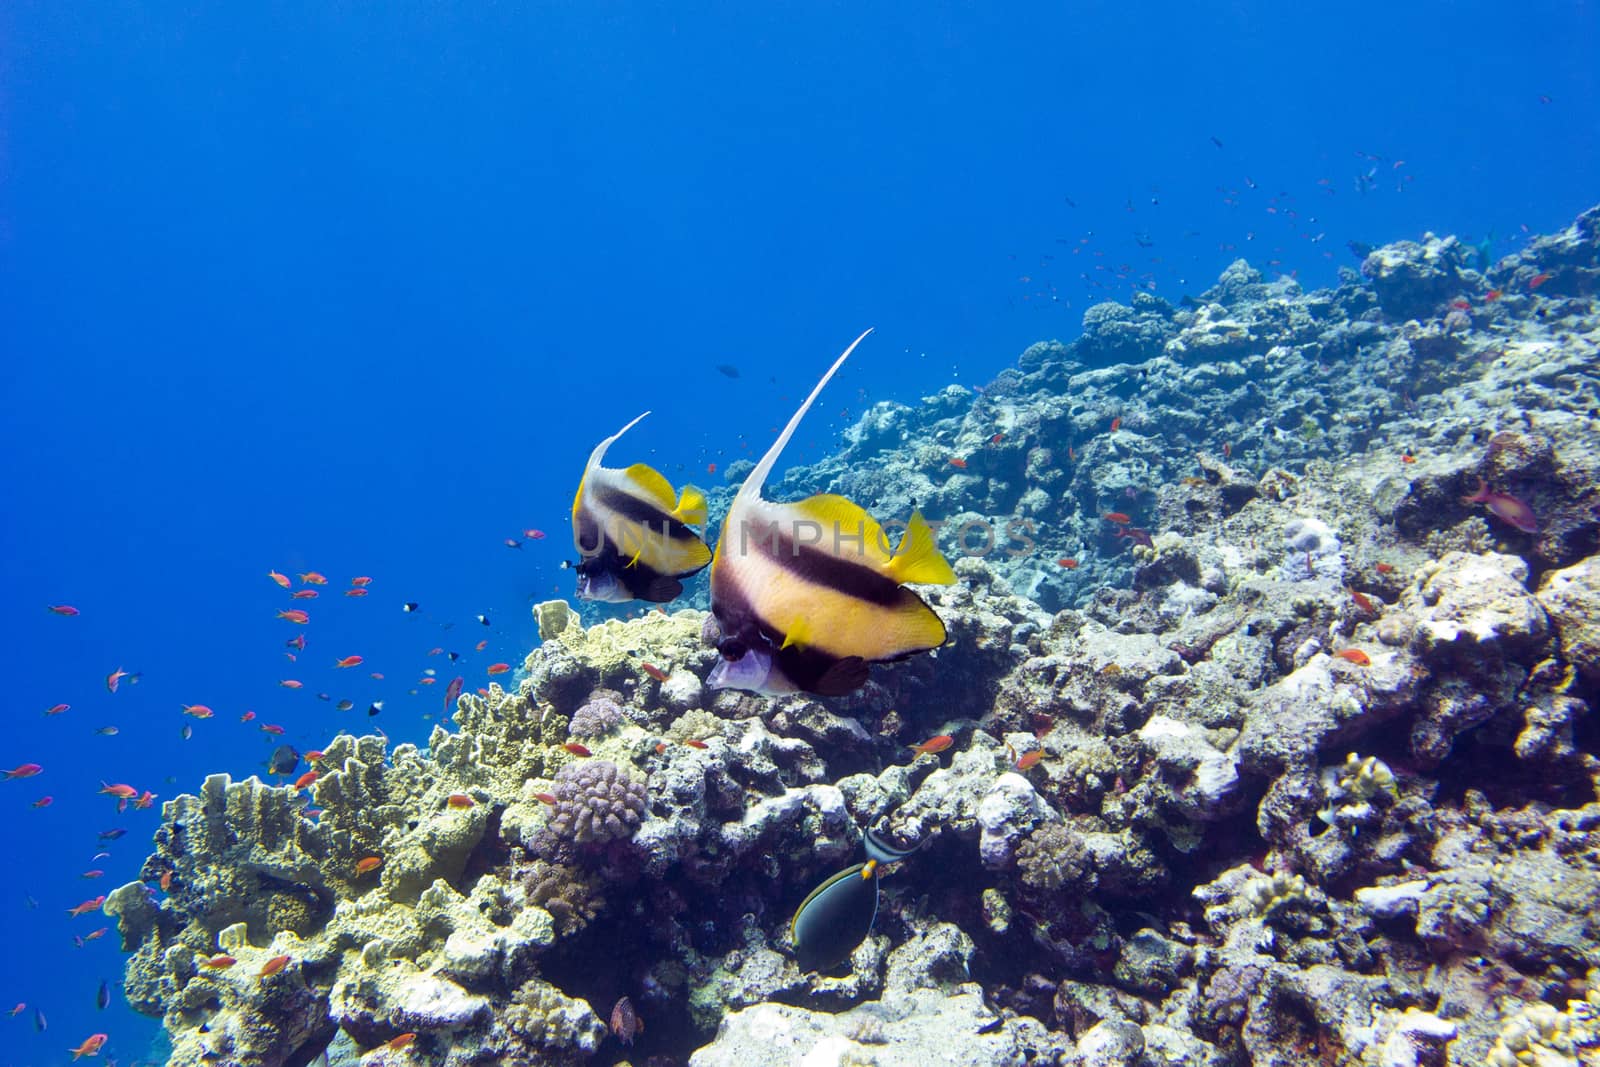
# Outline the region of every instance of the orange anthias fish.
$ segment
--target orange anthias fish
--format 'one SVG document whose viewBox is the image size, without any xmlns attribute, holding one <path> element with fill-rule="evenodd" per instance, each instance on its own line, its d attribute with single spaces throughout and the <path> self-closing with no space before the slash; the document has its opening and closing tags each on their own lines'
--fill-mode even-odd
<svg viewBox="0 0 1600 1067">
<path fill-rule="evenodd" d="M 350 583 L 352 587 L 363 588 L 370 584 L 372 579 L 367 576 L 359 576 L 352 578 Z"/>
<path fill-rule="evenodd" d="M 286 610 L 280 610 L 275 617 L 299 624 L 306 624 L 309 620 L 309 615 L 307 611 L 296 609 L 290 609 Z"/>
<path fill-rule="evenodd" d="M 1378 562 L 1374 568 L 1377 573 L 1385 575 L 1392 573 L 1394 569 L 1393 565 L 1385 562 Z"/>
<path fill-rule="evenodd" d="M 382 858 L 377 856 L 368 856 L 358 861 L 355 865 L 355 874 L 362 875 L 372 872 L 381 866 L 383 862 Z"/>
<path fill-rule="evenodd" d="M 318 598 L 319 594 L 317 590 L 311 589 L 303 589 L 295 591 L 291 595 L 291 599 L 313 599 Z"/>
<path fill-rule="evenodd" d="M 1335 652 L 1334 656 L 1358 666 L 1370 666 L 1371 660 L 1367 653 L 1359 649 L 1353 648 L 1347 648 Z"/>
<path fill-rule="evenodd" d="M 1542 272 L 1532 277 L 1527 284 L 1530 291 L 1536 290 L 1552 278 L 1554 274 L 1547 272 Z"/>
<path fill-rule="evenodd" d="M 201 962 L 200 966 L 210 969 L 219 970 L 226 969 L 236 964 L 237 962 L 236 958 L 226 954 L 217 954 Z"/>
<path fill-rule="evenodd" d="M 34 776 L 42 772 L 43 768 L 40 764 L 29 762 L 20 765 L 10 770 L 0 771 L 0 776 L 7 780 L 20 779 Z"/>
<path fill-rule="evenodd" d="M 266 961 L 258 973 L 258 977 L 269 977 L 282 971 L 292 959 L 290 955 L 285 954 L 275 956 Z"/>
<path fill-rule="evenodd" d="M 285 575 L 275 571 L 269 571 L 268 577 L 282 588 L 289 588 L 291 584 L 290 579 Z"/>
<path fill-rule="evenodd" d="M 958 457 L 949 457 L 949 465 L 957 469 L 963 470 L 967 468 L 967 462 L 964 458 Z"/>
<path fill-rule="evenodd" d="M 918 744 L 911 746 L 914 755 L 929 754 L 936 754 L 947 750 L 954 742 L 953 736 L 940 734 L 930 738 Z"/>
<path fill-rule="evenodd" d="M 119 667 L 107 676 L 105 682 L 107 690 L 113 693 L 117 692 L 120 683 L 123 678 L 128 676 L 128 672 L 124 671 Z"/>
<path fill-rule="evenodd" d="M 302 583 L 308 585 L 327 585 L 327 580 L 325 576 L 317 572 L 313 571 L 297 575 Z"/>
<path fill-rule="evenodd" d="M 84 901 L 70 909 L 66 912 L 72 917 L 77 917 L 99 910 L 106 898 L 102 895 Z"/>
<path fill-rule="evenodd" d="M 1349 594 L 1356 605 L 1362 612 L 1369 615 L 1377 614 L 1377 610 L 1372 600 L 1360 591 L 1352 587 L 1348 589 Z"/>
<path fill-rule="evenodd" d="M 44 714 L 47 716 L 53 716 L 61 714 L 70 709 L 70 705 L 65 703 L 59 703 L 45 710 Z"/>
<path fill-rule="evenodd" d="M 71 617 L 79 615 L 80 611 L 75 606 L 63 604 L 64 605 L 47 605 L 47 609 L 51 612 L 60 616 Z"/>
<path fill-rule="evenodd" d="M 280 686 L 285 688 L 294 689 L 299 689 L 303 687 L 303 683 L 294 679 L 287 679 L 279 681 Z"/>
<path fill-rule="evenodd" d="M 1014 769 L 1020 772 L 1026 771 L 1034 766 L 1043 758 L 1044 752 L 1039 749 L 1033 749 L 1016 758 L 1013 763 Z"/>
<path fill-rule="evenodd" d="M 1068 569 L 1076 569 L 1079 565 L 1079 560 L 1071 557 L 1063 557 L 1057 560 L 1059 566 Z"/>
<path fill-rule="evenodd" d="M 73 1061 L 85 1056 L 93 1057 L 97 1055 L 108 1039 L 108 1035 L 103 1033 L 96 1033 L 84 1040 L 79 1047 L 67 1050 L 72 1054 Z"/>
<path fill-rule="evenodd" d="M 284 734 L 284 729 L 281 725 L 265 723 L 260 726 L 261 731 L 276 736 L 280 736 Z"/>
<path fill-rule="evenodd" d="M 1484 302 L 1494 302 L 1500 299 L 1502 292 L 1500 289 L 1489 289 L 1484 295 Z"/>
<path fill-rule="evenodd" d="M 213 709 L 203 704 L 194 704 L 182 706 L 182 713 L 200 719 L 210 719 L 214 714 Z"/>
<path fill-rule="evenodd" d="M 368 590 L 363 587 L 357 587 L 345 591 L 345 596 L 350 597 L 363 597 L 368 594 Z"/>
<path fill-rule="evenodd" d="M 1112 419 L 1110 426 L 1110 431 L 1114 433 L 1120 429 L 1121 422 L 1120 415 Z"/>
<path fill-rule="evenodd" d="M 311 770 L 306 772 L 296 779 L 293 785 L 293 789 L 297 791 L 306 787 L 314 783 L 320 776 L 320 772 L 316 770 Z"/>
<path fill-rule="evenodd" d="M 562 747 L 573 755 L 581 757 L 588 757 L 593 753 L 585 746 L 576 742 L 567 742 Z"/>
<path fill-rule="evenodd" d="M 557 798 L 552 794 L 545 792 L 535 793 L 535 798 L 546 805 L 553 806 L 557 805 Z M 664 745 L 660 747 L 664 748 Z"/>
<path fill-rule="evenodd" d="M 668 676 L 667 672 L 652 663 L 644 662 L 640 664 L 641 670 L 654 680 L 659 682 L 663 682 L 667 680 Z"/>
<path fill-rule="evenodd" d="M 320 763 L 325 757 L 325 753 L 321 750 L 308 750 L 302 755 L 307 763 Z"/>
<path fill-rule="evenodd" d="M 385 1047 L 394 1050 L 400 1050 L 406 1048 L 416 1040 L 417 1036 L 416 1032 L 406 1032 L 398 1035 L 385 1043 Z"/>
<path fill-rule="evenodd" d="M 487 645 L 487 639 L 479 641 L 474 647 L 476 651 L 483 651 Z"/>
<path fill-rule="evenodd" d="M 363 657 L 359 655 L 351 655 L 339 659 L 336 664 L 336 668 L 348 668 L 357 666 L 364 662 Z"/>
<path fill-rule="evenodd" d="M 137 797 L 140 792 L 134 787 L 125 783 L 109 784 L 102 781 L 102 788 L 96 792 L 102 795 L 107 795 L 124 800 Z"/>
<path fill-rule="evenodd" d="M 486 673 L 493 675 L 503 674 L 510 671 L 510 664 L 499 662 L 490 665 L 487 669 Z"/>
<path fill-rule="evenodd" d="M 1112 511 L 1104 513 L 1102 517 L 1105 521 L 1120 525 L 1125 525 L 1131 523 L 1131 516 L 1121 512 Z"/>
<path fill-rule="evenodd" d="M 447 799 L 447 805 L 452 808 L 461 809 L 468 809 L 475 806 L 476 803 L 472 797 L 463 793 L 452 793 Z"/>
</svg>

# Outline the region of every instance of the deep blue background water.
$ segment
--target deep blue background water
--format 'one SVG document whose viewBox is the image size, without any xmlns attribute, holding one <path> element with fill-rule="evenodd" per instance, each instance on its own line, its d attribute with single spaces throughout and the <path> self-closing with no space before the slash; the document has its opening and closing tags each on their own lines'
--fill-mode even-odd
<svg viewBox="0 0 1600 1067">
<path fill-rule="evenodd" d="M 647 407 L 656 409 L 611 458 L 653 461 L 676 481 L 764 448 L 810 382 L 861 327 L 877 326 L 786 458 L 817 456 L 866 401 L 984 382 L 1034 340 L 1075 336 L 1085 306 L 1151 284 L 1168 299 L 1202 289 L 1235 257 L 1321 285 L 1354 259 L 1344 245 L 1438 232 L 1497 236 L 1497 254 L 1566 222 L 1600 193 L 1600 95 L 1591 55 L 1600 27 L 1594 4 L 1302 5 L 933 5 L 778 4 L 278 5 L 15 2 L 0 5 L 0 580 L 8 716 L 0 763 L 42 762 L 44 775 L 0 785 L 0 833 L 13 868 L 0 897 L 7 967 L 0 1000 L 30 1008 L 0 1025 L 0 1062 L 47 1063 L 98 1029 L 124 1061 L 144 1053 L 152 1027 L 121 1006 L 95 1011 L 97 982 L 121 974 L 115 935 L 78 950 L 71 939 L 107 922 L 62 911 L 135 876 L 158 811 L 118 813 L 95 790 L 103 778 L 175 796 L 212 771 L 250 774 L 277 743 L 257 726 L 277 722 L 302 750 L 345 728 L 383 727 L 393 738 L 423 741 L 443 688 L 416 685 L 436 645 L 461 651 L 469 687 L 495 659 L 517 663 L 534 640 L 528 599 L 568 591 L 570 493 L 592 443 Z M 299 662 L 284 660 L 286 595 L 264 577 L 269 569 L 327 573 Z M 89 881 L 97 829 L 130 829 Z M 111 696 L 102 681 L 117 666 L 145 676 Z M 365 601 L 337 595 L 356 574 L 374 577 Z M 551 536 L 512 551 L 501 542 L 532 526 Z M 206 723 L 179 714 L 195 701 L 218 709 Z M 65 601 L 84 613 L 67 620 L 44 609 Z M 360 670 L 332 668 L 346 654 L 366 656 Z M 342 714 L 315 693 L 358 702 Z"/>
</svg>

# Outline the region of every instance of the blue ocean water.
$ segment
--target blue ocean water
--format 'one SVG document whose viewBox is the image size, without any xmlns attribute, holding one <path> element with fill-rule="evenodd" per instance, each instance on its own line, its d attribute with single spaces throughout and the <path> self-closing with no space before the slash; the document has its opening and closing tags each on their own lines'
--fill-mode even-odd
<svg viewBox="0 0 1600 1067">
<path fill-rule="evenodd" d="M 0 555 L 9 714 L 0 765 L 42 764 L 38 777 L 0 783 L 8 877 L 0 917 L 12 962 L 0 984 L 3 1063 L 52 1063 L 95 1031 L 122 1062 L 145 1056 L 156 1025 L 94 995 L 122 971 L 116 936 L 74 945 L 108 920 L 64 911 L 136 876 L 160 808 L 118 813 L 100 783 L 128 783 L 168 799 L 214 772 L 259 773 L 276 744 L 317 747 L 338 730 L 380 727 L 398 740 L 424 741 L 454 673 L 481 685 L 487 663 L 519 660 L 535 640 L 529 601 L 570 591 L 570 495 L 589 448 L 645 408 L 655 411 L 610 458 L 709 483 L 732 461 L 763 450 L 804 389 L 860 328 L 877 327 L 785 458 L 817 458 L 868 403 L 985 382 L 1034 340 L 1074 337 L 1084 308 L 1146 288 L 1170 300 L 1204 289 L 1233 258 L 1319 286 L 1356 261 L 1346 244 L 1454 232 L 1504 253 L 1593 203 L 1600 173 L 1600 92 L 1591 56 L 1600 21 L 1592 4 L 1232 5 L 595 5 L 15 4 L 0 6 L 0 442 L 5 512 Z M 320 598 L 291 605 L 266 572 L 327 574 Z M 109 694 L 104 678 L 117 667 L 141 675 Z M 312 613 L 303 629 L 274 616 L 289 605 Z M 371 576 L 369 597 L 341 596 L 353 576 Z M 291 663 L 283 642 L 303 630 L 308 647 Z M 127 828 L 98 859 L 97 831 Z"/>
</svg>

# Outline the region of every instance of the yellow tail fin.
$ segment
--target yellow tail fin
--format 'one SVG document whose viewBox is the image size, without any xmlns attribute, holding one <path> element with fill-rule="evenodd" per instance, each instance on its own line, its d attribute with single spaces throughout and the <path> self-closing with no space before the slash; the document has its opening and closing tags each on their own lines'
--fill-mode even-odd
<svg viewBox="0 0 1600 1067">
<path fill-rule="evenodd" d="M 705 523 L 707 516 L 707 501 L 702 491 L 692 485 L 684 485 L 676 509 L 672 511 L 673 517 L 688 525 L 697 526 Z"/>
<path fill-rule="evenodd" d="M 919 512 L 914 512 L 909 521 L 907 529 L 886 568 L 889 576 L 899 583 L 940 584 L 953 584 L 956 580 L 955 574 L 936 546 L 932 530 Z"/>
</svg>

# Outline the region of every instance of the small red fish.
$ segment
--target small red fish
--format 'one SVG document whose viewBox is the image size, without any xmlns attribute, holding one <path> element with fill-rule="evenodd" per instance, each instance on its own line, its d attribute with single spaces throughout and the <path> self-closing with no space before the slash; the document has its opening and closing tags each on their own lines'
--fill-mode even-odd
<svg viewBox="0 0 1600 1067">
<path fill-rule="evenodd" d="M 317 590 L 313 589 L 302 589 L 292 593 L 291 598 L 299 600 L 304 599 L 313 599 L 318 598 L 319 594 Z"/>
<path fill-rule="evenodd" d="M 359 655 L 351 655 L 339 659 L 336 663 L 336 668 L 348 668 L 357 666 L 364 662 L 363 657 Z"/>
<path fill-rule="evenodd" d="M 299 574 L 298 577 L 302 583 L 308 585 L 326 585 L 327 581 L 326 577 L 316 571 Z"/>
<path fill-rule="evenodd" d="M 1125 525 L 1131 522 L 1131 516 L 1125 513 L 1113 511 L 1104 513 L 1102 517 L 1105 521 L 1120 525 Z"/>
<path fill-rule="evenodd" d="M 452 808 L 461 809 L 468 809 L 475 806 L 476 803 L 472 797 L 463 793 L 453 793 L 448 796 L 447 801 L 447 805 Z"/>
<path fill-rule="evenodd" d="M 1110 425 L 1110 431 L 1114 433 L 1120 429 L 1121 421 L 1120 416 L 1113 418 Z"/>
<path fill-rule="evenodd" d="M 312 749 L 305 752 L 303 757 L 308 764 L 319 763 L 325 759 L 325 753 L 321 750 Z"/>
<path fill-rule="evenodd" d="M 483 651 L 487 645 L 487 639 L 482 639 L 474 647 L 476 651 Z"/>
<path fill-rule="evenodd" d="M 61 604 L 63 605 L 47 605 L 47 609 L 51 612 L 60 616 L 69 617 L 79 616 L 80 610 L 71 605 Z"/>
<path fill-rule="evenodd" d="M 648 662 L 641 662 L 640 669 L 650 677 L 658 682 L 663 682 L 667 680 L 668 676 L 667 672 L 656 666 Z"/>
<path fill-rule="evenodd" d="M 959 470 L 965 470 L 968 465 L 966 459 L 959 457 L 950 457 L 948 461 L 949 465 Z"/>
<path fill-rule="evenodd" d="M 1225 442 L 1222 446 L 1222 453 L 1225 459 L 1231 458 L 1232 447 L 1230 442 Z"/>
<path fill-rule="evenodd" d="M 120 667 L 108 675 L 105 680 L 106 687 L 109 692 L 116 693 L 123 678 L 127 677 L 129 672 L 124 671 Z"/>
<path fill-rule="evenodd" d="M 1357 589 L 1349 588 L 1347 591 L 1360 611 L 1369 615 L 1377 614 L 1376 606 L 1367 596 Z"/>
<path fill-rule="evenodd" d="M 1353 648 L 1346 648 L 1333 653 L 1336 658 L 1342 659 L 1355 665 L 1364 667 L 1370 665 L 1371 660 L 1367 653 L 1359 649 Z"/>
<path fill-rule="evenodd" d="M 1380 562 L 1375 564 L 1374 569 L 1378 574 L 1385 575 L 1392 573 L 1394 569 L 1393 565 L 1385 562 Z"/>
<path fill-rule="evenodd" d="M 666 753 L 668 747 L 665 742 L 659 742 L 654 746 L 654 750 L 658 755 L 662 755 Z"/>
<path fill-rule="evenodd" d="M 416 1040 L 418 1035 L 414 1032 L 406 1032 L 398 1035 L 385 1043 L 385 1047 L 394 1050 L 400 1050 L 406 1048 Z"/>
<path fill-rule="evenodd" d="M 1552 278 L 1554 274 L 1547 272 L 1542 272 L 1532 277 L 1527 284 L 1530 291 L 1536 290 Z"/>
<path fill-rule="evenodd" d="M 105 872 L 100 869 L 93 869 L 81 873 L 79 877 L 90 880 L 97 879 L 104 876 Z"/>
<path fill-rule="evenodd" d="M 124 800 L 136 797 L 139 792 L 135 787 L 124 783 L 108 784 L 103 781 L 101 789 L 96 792 L 102 795 L 107 795 Z"/>
<path fill-rule="evenodd" d="M 99 910 L 106 898 L 102 895 L 84 901 L 67 911 L 70 917 L 78 917 Z"/>
<path fill-rule="evenodd" d="M 1020 772 L 1025 772 L 1034 766 L 1043 758 L 1044 752 L 1038 748 L 1022 754 L 1014 760 L 1013 765 L 1014 769 Z"/>
<path fill-rule="evenodd" d="M 418 680 L 418 685 L 429 686 L 436 684 L 437 679 L 430 676 L 425 676 Z"/>
<path fill-rule="evenodd" d="M 639 1018 L 629 998 L 623 997 L 616 1002 L 610 1017 L 610 1028 L 619 1041 L 626 1046 L 631 1046 L 636 1035 L 645 1029 L 643 1020 Z"/>
<path fill-rule="evenodd" d="M 259 727 L 262 732 L 275 736 L 279 736 L 283 735 L 285 731 L 283 727 L 277 724 L 265 723 Z"/>
<path fill-rule="evenodd" d="M 132 807 L 139 810 L 149 809 L 157 795 L 147 790 L 137 797 L 132 799 Z"/>
<path fill-rule="evenodd" d="M 1079 565 L 1079 560 L 1071 557 L 1063 557 L 1056 560 L 1061 567 L 1068 569 L 1076 569 Z"/>
<path fill-rule="evenodd" d="M 358 587 L 346 590 L 343 594 L 347 597 L 355 598 L 364 597 L 368 594 L 367 588 Z"/>
<path fill-rule="evenodd" d="M 247 710 L 241 715 L 240 720 L 241 723 L 247 723 L 254 720 L 257 714 L 252 710 Z"/>
<path fill-rule="evenodd" d="M 59 703 L 45 710 L 44 714 L 47 716 L 54 716 L 64 713 L 70 709 L 70 705 L 65 703 Z"/>
<path fill-rule="evenodd" d="M 592 755 L 591 751 L 585 746 L 576 742 L 567 742 L 562 747 L 573 755 L 581 757 L 588 757 Z"/>
<path fill-rule="evenodd" d="M 314 769 L 306 772 L 296 779 L 293 785 L 293 789 L 297 791 L 306 787 L 314 783 L 320 776 L 320 772 Z"/>
<path fill-rule="evenodd" d="M 203 704 L 193 704 L 181 706 L 182 713 L 200 719 L 208 719 L 214 716 L 214 710 Z"/>
<path fill-rule="evenodd" d="M 1417 461 L 1414 456 L 1408 453 L 1404 453 L 1400 456 L 1402 464 L 1413 464 Z"/>
<path fill-rule="evenodd" d="M 30 762 L 22 764 L 10 770 L 0 771 L 0 777 L 6 780 L 29 778 L 42 772 L 43 768 L 40 764 Z"/>
<path fill-rule="evenodd" d="M 1472 495 L 1460 498 L 1463 504 L 1484 504 L 1492 514 L 1524 533 L 1535 534 L 1539 531 L 1537 519 L 1531 508 L 1521 500 L 1508 494 L 1490 491 L 1485 481 L 1480 478 L 1478 490 Z"/>
<path fill-rule="evenodd" d="M 382 858 L 377 856 L 368 856 L 358 861 L 355 865 L 355 873 L 358 875 L 363 875 L 375 870 L 381 866 L 383 862 Z"/>
<path fill-rule="evenodd" d="M 170 893 L 174 873 L 171 869 L 163 872 L 158 881 L 158 885 L 162 891 Z"/>
<path fill-rule="evenodd" d="M 363 588 L 369 585 L 372 579 L 368 576 L 358 576 L 351 579 L 350 584 L 352 587 Z"/>
<path fill-rule="evenodd" d="M 299 689 L 303 687 L 303 683 L 294 679 L 280 680 L 279 685 L 282 687 L 292 689 Z"/>
<path fill-rule="evenodd" d="M 688 739 L 683 742 L 686 746 L 697 749 L 704 750 L 709 747 L 705 741 L 697 739 Z"/>
<path fill-rule="evenodd" d="M 16 1017 L 26 1010 L 27 1006 L 25 1002 L 20 1002 L 7 1013 L 12 1017 Z"/>
<path fill-rule="evenodd" d="M 298 609 L 289 609 L 278 611 L 276 617 L 282 619 L 299 624 L 306 624 L 309 620 L 309 615 L 306 611 Z"/>
<path fill-rule="evenodd" d="M 458 676 L 449 682 L 444 694 L 443 709 L 447 714 L 460 696 L 464 683 L 464 677 Z M 425 679 L 426 682 L 432 679 Z"/>
<path fill-rule="evenodd" d="M 914 755 L 941 753 L 951 747 L 955 740 L 949 735 L 936 735 L 918 744 L 911 746 Z"/>
<path fill-rule="evenodd" d="M 523 531 L 525 537 L 535 540 L 542 540 L 547 536 L 542 530 L 534 528 L 530 528 Z"/>
<path fill-rule="evenodd" d="M 103 1033 L 95 1033 L 84 1040 L 80 1046 L 68 1050 L 72 1055 L 74 1061 L 84 1056 L 95 1057 L 108 1039 L 108 1035 Z"/>
<path fill-rule="evenodd" d="M 490 665 L 485 672 L 490 675 L 497 675 L 509 672 L 511 668 L 509 664 L 502 662 L 498 662 Z"/>
<path fill-rule="evenodd" d="M 546 805 L 555 806 L 557 803 L 557 799 L 554 795 L 547 792 L 540 792 L 535 794 L 535 798 Z"/>
<path fill-rule="evenodd" d="M 268 572 L 268 577 L 282 588 L 289 588 L 291 583 L 287 576 L 273 570 Z"/>
<path fill-rule="evenodd" d="M 41 808 L 48 807 L 53 801 L 53 796 L 47 794 L 31 803 L 32 808 Z"/>
<path fill-rule="evenodd" d="M 708 462 L 707 467 L 707 474 L 715 474 L 717 470 L 717 464 L 714 462 Z"/>
<path fill-rule="evenodd" d="M 294 648 L 298 651 L 304 651 L 306 646 L 306 642 L 304 634 L 298 634 L 296 637 L 285 642 L 286 647 Z"/>
<path fill-rule="evenodd" d="M 87 934 L 82 936 L 80 940 L 84 943 L 92 942 L 103 938 L 109 931 L 109 927 L 102 927 L 94 930 Z"/>
<path fill-rule="evenodd" d="M 226 954 L 217 954 L 201 962 L 200 966 L 215 970 L 222 970 L 231 967 L 237 963 L 236 958 Z"/>
<path fill-rule="evenodd" d="M 1489 289 L 1484 295 L 1484 302 L 1494 302 L 1500 299 L 1502 292 L 1500 289 Z"/>
<path fill-rule="evenodd" d="M 288 954 L 274 956 L 266 961 L 258 973 L 258 977 L 269 977 L 282 971 L 292 959 Z"/>
<path fill-rule="evenodd" d="M 1000 443 L 1004 440 L 1004 433 L 996 433 L 990 437 L 990 443 L 996 445 Z"/>
<path fill-rule="evenodd" d="M 1454 309 L 1461 310 L 1470 310 L 1472 304 L 1467 300 L 1462 298 L 1458 298 L 1449 302 L 1449 306 Z"/>
</svg>

